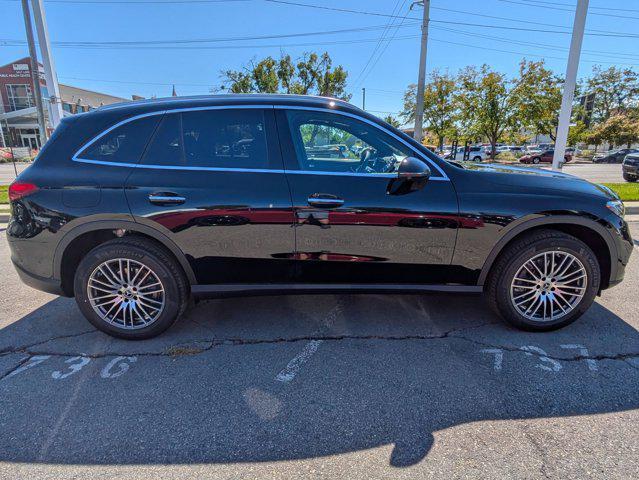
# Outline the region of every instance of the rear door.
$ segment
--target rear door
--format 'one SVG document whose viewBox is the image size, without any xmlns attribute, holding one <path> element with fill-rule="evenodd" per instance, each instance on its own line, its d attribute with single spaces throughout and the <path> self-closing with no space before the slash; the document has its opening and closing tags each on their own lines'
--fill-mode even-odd
<svg viewBox="0 0 639 480">
<path fill-rule="evenodd" d="M 126 190 L 130 206 L 136 220 L 163 231 L 182 249 L 192 266 L 199 284 L 274 282 L 287 280 L 287 258 L 294 249 L 293 217 L 290 193 L 284 173 L 274 121 L 273 109 L 260 107 L 243 108 L 204 108 L 169 111 L 164 114 L 139 164 L 128 178 Z"/>
</svg>

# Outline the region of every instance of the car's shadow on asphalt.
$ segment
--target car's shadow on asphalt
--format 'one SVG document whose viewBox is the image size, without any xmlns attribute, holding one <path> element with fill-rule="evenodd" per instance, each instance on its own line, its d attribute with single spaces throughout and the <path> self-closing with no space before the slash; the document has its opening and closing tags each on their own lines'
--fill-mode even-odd
<svg viewBox="0 0 639 480">
<path fill-rule="evenodd" d="M 480 297 L 443 295 L 416 296 L 328 295 L 239 298 L 201 302 L 189 311 L 183 321 L 161 337 L 143 342 L 121 342 L 89 329 L 71 300 L 56 299 L 0 331 L 0 366 L 12 359 L 17 365 L 5 368 L 0 383 L 0 461 L 63 464 L 166 464 L 255 462 L 306 459 L 388 446 L 390 464 L 400 468 L 424 460 L 433 445 L 435 432 L 478 421 L 567 417 L 624 411 L 639 408 L 639 333 L 611 311 L 596 303 L 579 322 L 555 333 L 535 334 L 512 330 L 493 317 Z M 37 365 L 15 373 L 18 367 L 48 356 Z M 58 338 L 47 341 L 43 332 Z"/>
</svg>

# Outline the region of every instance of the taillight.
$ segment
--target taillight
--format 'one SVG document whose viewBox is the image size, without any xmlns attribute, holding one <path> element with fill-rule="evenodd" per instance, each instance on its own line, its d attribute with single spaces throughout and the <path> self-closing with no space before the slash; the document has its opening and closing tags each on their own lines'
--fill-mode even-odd
<svg viewBox="0 0 639 480">
<path fill-rule="evenodd" d="M 11 201 L 15 201 L 36 192 L 38 188 L 35 184 L 24 182 L 20 182 L 16 181 L 9 186 L 8 192 L 9 200 Z"/>
</svg>

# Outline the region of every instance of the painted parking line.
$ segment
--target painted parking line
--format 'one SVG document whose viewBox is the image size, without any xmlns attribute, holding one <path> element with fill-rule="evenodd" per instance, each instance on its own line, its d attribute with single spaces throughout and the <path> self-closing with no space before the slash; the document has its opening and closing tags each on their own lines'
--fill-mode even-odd
<svg viewBox="0 0 639 480">
<path fill-rule="evenodd" d="M 288 362 L 285 368 L 276 375 L 275 380 L 284 383 L 289 383 L 294 379 L 302 367 L 317 351 L 324 340 L 310 340 L 296 356 Z M 318 336 L 326 333 L 331 329 L 341 312 L 342 308 L 341 299 L 337 299 L 336 305 L 332 308 L 324 318 L 320 327 L 310 335 L 312 336 Z"/>
</svg>

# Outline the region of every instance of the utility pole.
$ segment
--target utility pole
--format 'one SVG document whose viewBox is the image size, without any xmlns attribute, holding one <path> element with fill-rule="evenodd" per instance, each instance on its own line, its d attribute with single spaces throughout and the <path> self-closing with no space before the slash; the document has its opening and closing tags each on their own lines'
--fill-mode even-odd
<svg viewBox="0 0 639 480">
<path fill-rule="evenodd" d="M 559 171 L 564 160 L 565 151 L 566 147 L 575 88 L 580 56 L 582 45 L 589 0 L 578 0 L 574 19 L 571 43 L 570 48 L 563 91 L 562 101 L 559 118 L 552 166 L 552 170 Z"/>
<path fill-rule="evenodd" d="M 50 120 L 51 124 L 54 129 L 58 126 L 63 116 L 62 101 L 54 62 L 51 53 L 51 49 L 49 36 L 44 7 L 42 0 L 32 0 L 32 5 L 42 60 L 50 105 Z"/>
<path fill-rule="evenodd" d="M 46 124 L 42 101 L 38 63 L 33 33 L 29 6 L 27 0 L 21 0 L 25 24 L 30 60 L 31 77 L 33 86 L 33 94 L 36 106 L 39 127 L 40 141 L 40 147 L 46 143 L 47 135 Z"/>
<path fill-rule="evenodd" d="M 414 139 L 421 143 L 422 137 L 422 130 L 424 106 L 425 73 L 426 67 L 427 46 L 428 38 L 429 18 L 430 0 L 424 0 L 415 2 L 411 5 L 411 10 L 414 5 L 418 4 L 423 6 L 423 13 L 420 57 L 416 101 L 415 125 L 414 130 Z"/>
<path fill-rule="evenodd" d="M 362 91 L 362 110 L 365 110 L 366 94 L 366 90 L 363 86 Z"/>
</svg>

